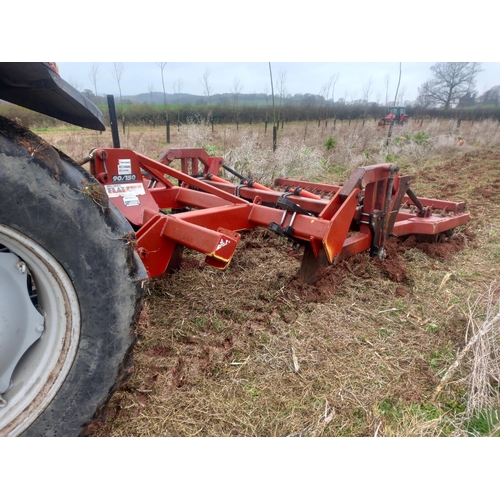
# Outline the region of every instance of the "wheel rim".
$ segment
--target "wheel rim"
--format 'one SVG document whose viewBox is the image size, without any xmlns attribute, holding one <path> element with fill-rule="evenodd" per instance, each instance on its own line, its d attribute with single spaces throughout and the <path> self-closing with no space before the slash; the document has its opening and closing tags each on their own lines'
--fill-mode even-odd
<svg viewBox="0 0 500 500">
<path fill-rule="evenodd" d="M 9 308 L 5 305 L 0 310 L 0 348 L 7 346 L 12 352 L 17 350 L 18 354 L 0 356 L 0 386 L 4 392 L 0 394 L 0 435 L 19 435 L 44 411 L 62 385 L 72 365 L 77 349 L 80 330 L 80 310 L 77 295 L 70 279 L 63 268 L 54 257 L 32 239 L 13 229 L 0 224 L 0 274 L 0 297 L 11 297 L 10 302 L 15 302 L 17 306 Z M 17 273 L 30 275 L 36 295 L 36 308 L 30 296 L 31 290 L 26 286 L 23 298 L 21 282 L 15 271 L 11 273 L 12 266 L 17 266 Z"/>
</svg>

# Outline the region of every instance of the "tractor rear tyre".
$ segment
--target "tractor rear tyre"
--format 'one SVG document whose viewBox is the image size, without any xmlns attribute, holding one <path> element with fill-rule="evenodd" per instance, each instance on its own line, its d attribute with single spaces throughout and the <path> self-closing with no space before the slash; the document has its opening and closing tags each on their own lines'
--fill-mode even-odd
<svg viewBox="0 0 500 500">
<path fill-rule="evenodd" d="M 146 273 L 133 247 L 134 234 L 130 225 L 108 200 L 100 185 L 83 168 L 27 130 L 0 117 L 0 173 L 2 177 L 0 203 L 0 436 L 82 436 L 96 415 L 101 415 L 110 397 L 130 376 L 136 324 L 142 306 L 142 292 Z"/>
</svg>

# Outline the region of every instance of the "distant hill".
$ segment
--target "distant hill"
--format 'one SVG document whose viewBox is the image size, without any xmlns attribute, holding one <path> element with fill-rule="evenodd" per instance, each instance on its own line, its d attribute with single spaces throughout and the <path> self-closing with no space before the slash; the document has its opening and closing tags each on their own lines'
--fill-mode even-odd
<svg viewBox="0 0 500 500">
<path fill-rule="evenodd" d="M 209 103 L 206 96 L 189 94 L 185 93 L 173 94 L 166 93 L 167 104 L 172 105 L 176 104 L 181 105 L 201 105 Z M 163 104 L 164 97 L 162 92 L 152 92 L 150 93 L 143 93 L 132 96 L 123 96 L 123 99 L 136 104 Z M 243 105 L 263 106 L 271 102 L 271 97 L 263 94 L 238 94 L 238 105 L 245 106 Z M 211 98 L 212 104 L 223 105 L 230 105 L 235 104 L 235 95 L 230 93 L 223 94 L 214 94 Z"/>
</svg>

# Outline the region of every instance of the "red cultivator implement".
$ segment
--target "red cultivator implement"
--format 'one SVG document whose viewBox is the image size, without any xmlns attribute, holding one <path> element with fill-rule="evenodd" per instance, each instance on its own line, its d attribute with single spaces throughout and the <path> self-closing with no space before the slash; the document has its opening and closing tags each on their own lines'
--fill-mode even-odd
<svg viewBox="0 0 500 500">
<path fill-rule="evenodd" d="M 454 228 L 468 221 L 464 203 L 418 198 L 410 188 L 411 177 L 399 175 L 397 166 L 391 163 L 355 168 L 344 187 L 279 178 L 275 182 L 277 190 L 273 190 L 244 177 L 225 165 L 222 158 L 211 157 L 202 149 L 168 149 L 155 161 L 127 149 L 97 149 L 92 153 L 91 172 L 103 185 L 110 199 L 126 217 L 136 231 L 138 252 L 151 278 L 178 267 L 184 246 L 206 254 L 206 264 L 223 269 L 229 264 L 239 241 L 239 231 L 263 226 L 305 248 L 299 278 L 308 284 L 315 281 L 319 265 L 333 265 L 349 256 L 368 250 L 371 256 L 384 257 L 384 241 L 390 236 L 425 235 L 437 241 L 451 235 Z M 242 181 L 236 184 L 218 176 L 223 167 Z M 169 166 L 175 160 L 180 160 L 181 171 Z"/>
<path fill-rule="evenodd" d="M 240 239 L 240 231 L 263 227 L 305 248 L 299 278 L 305 283 L 315 282 L 319 266 L 334 265 L 349 256 L 365 251 L 382 258 L 387 237 L 415 234 L 437 241 L 450 235 L 454 228 L 469 220 L 463 203 L 417 198 L 410 188 L 411 178 L 399 175 L 396 165 L 384 164 L 355 169 L 344 187 L 277 178 L 274 190 L 244 177 L 201 149 L 169 149 L 156 161 L 119 146 L 113 96 L 108 96 L 114 149 L 96 149 L 89 159 L 92 175 L 30 131 L 0 116 L 0 171 L 2 175 L 2 194 L 0 198 L 0 435 L 53 436 L 75 436 L 84 432 L 87 425 L 104 409 L 111 396 L 130 377 L 137 319 L 141 311 L 145 280 L 177 268 L 185 246 L 206 255 L 206 264 L 223 269 L 229 264 Z M 82 127 L 105 130 L 103 112 L 54 72 L 54 66 L 47 63 L 5 63 L 0 63 L 0 98 Z M 238 180 L 234 184 L 220 176 L 222 168 Z M 180 169 L 170 165 L 180 160 Z"/>
</svg>

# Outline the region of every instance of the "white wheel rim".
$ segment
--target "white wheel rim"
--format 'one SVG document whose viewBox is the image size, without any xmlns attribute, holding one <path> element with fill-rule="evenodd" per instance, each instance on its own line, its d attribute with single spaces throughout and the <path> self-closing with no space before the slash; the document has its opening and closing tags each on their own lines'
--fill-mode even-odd
<svg viewBox="0 0 500 500">
<path fill-rule="evenodd" d="M 38 297 L 38 307 L 45 320 L 43 335 L 26 352 L 17 365 L 12 376 L 12 386 L 1 396 L 5 403 L 0 409 L 0 436 L 11 436 L 18 435 L 28 428 L 45 409 L 61 387 L 72 365 L 77 349 L 80 332 L 80 310 L 77 296 L 72 283 L 64 269 L 51 254 L 31 239 L 16 230 L 0 224 L 0 244 L 26 264 L 34 280 Z M 3 280 L 0 276 L 0 287 L 7 286 L 8 280 Z M 12 333 L 0 332 L 5 338 Z M 26 305 L 26 316 L 32 314 Z"/>
</svg>

